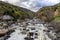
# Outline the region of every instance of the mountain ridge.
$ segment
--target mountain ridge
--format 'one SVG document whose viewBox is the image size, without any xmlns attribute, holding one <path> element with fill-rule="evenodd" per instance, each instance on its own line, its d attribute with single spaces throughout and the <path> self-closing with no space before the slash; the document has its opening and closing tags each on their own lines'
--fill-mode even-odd
<svg viewBox="0 0 60 40">
<path fill-rule="evenodd" d="M 5 14 L 3 15 L 7 14 L 13 16 L 14 18 L 19 18 L 17 16 L 21 17 L 23 19 L 22 17 L 27 18 L 34 18 L 32 17 L 36 14 L 33 13 L 36 13 L 32 11 L 25 8 L 19 7 L 5 2 L 1 1 L 0 2 L 0 14 Z M 16 16 L 17 17 L 15 17 L 15 16 Z"/>
</svg>

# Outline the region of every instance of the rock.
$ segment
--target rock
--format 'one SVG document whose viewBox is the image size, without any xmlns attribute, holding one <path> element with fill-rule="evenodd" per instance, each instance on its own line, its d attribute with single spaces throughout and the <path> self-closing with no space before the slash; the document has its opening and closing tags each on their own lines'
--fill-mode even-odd
<svg viewBox="0 0 60 40">
<path fill-rule="evenodd" d="M 35 33 L 35 35 L 38 35 L 38 33 Z"/>
<path fill-rule="evenodd" d="M 29 35 L 32 36 L 35 34 L 33 32 L 29 32 Z"/>
<path fill-rule="evenodd" d="M 27 37 L 23 38 L 26 40 L 29 40 L 29 38 Z"/>
<path fill-rule="evenodd" d="M 29 38 L 29 40 L 34 40 L 34 38 Z"/>
<path fill-rule="evenodd" d="M 26 40 L 34 40 L 34 38 L 28 37 L 23 38 Z"/>
<path fill-rule="evenodd" d="M 4 34 L 5 36 L 8 31 L 7 29 L 0 29 L 0 37 L 4 36 Z"/>
<path fill-rule="evenodd" d="M 4 37 L 0 37 L 0 40 L 4 40 Z"/>
<path fill-rule="evenodd" d="M 14 32 L 16 31 L 14 30 L 9 30 L 7 33 L 7 35 L 9 35 Z"/>
<path fill-rule="evenodd" d="M 8 35 L 4 37 L 4 40 L 8 39 L 9 38 L 11 37 Z"/>
<path fill-rule="evenodd" d="M 49 23 L 48 26 L 48 28 L 49 26 L 51 30 L 51 26 L 53 28 L 55 32 L 60 32 L 60 22 L 55 22 L 53 21 Z"/>
<path fill-rule="evenodd" d="M 57 38 L 60 38 L 60 32 L 56 34 Z"/>
</svg>

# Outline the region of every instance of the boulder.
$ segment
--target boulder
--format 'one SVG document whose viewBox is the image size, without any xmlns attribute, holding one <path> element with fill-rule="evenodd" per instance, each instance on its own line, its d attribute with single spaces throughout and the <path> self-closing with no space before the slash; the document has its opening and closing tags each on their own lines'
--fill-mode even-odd
<svg viewBox="0 0 60 40">
<path fill-rule="evenodd" d="M 0 29 L 0 37 L 5 36 L 8 31 L 7 29 Z"/>
</svg>

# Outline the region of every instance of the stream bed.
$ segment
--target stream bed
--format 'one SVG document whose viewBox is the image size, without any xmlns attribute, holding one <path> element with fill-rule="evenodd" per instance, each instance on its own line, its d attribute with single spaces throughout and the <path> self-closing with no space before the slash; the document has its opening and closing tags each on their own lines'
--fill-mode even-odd
<svg viewBox="0 0 60 40">
<path fill-rule="evenodd" d="M 17 22 L 19 23 L 13 24 L 11 25 L 14 30 L 15 31 L 11 33 L 8 37 L 9 38 L 3 39 L 6 40 L 56 40 L 56 36 L 54 31 L 53 33 L 53 30 L 49 30 L 46 26 L 43 26 L 46 24 L 42 24 L 41 21 L 38 20 L 38 19 L 34 19 L 32 20 L 28 20 L 24 21 L 21 23 Z"/>
</svg>

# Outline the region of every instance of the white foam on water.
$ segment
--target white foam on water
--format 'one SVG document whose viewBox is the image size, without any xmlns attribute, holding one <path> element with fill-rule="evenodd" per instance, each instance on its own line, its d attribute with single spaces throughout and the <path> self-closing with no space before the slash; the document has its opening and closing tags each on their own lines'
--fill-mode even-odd
<svg viewBox="0 0 60 40">
<path fill-rule="evenodd" d="M 29 27 L 33 28 L 31 27 L 33 27 L 37 28 L 35 29 L 38 30 L 38 35 L 39 33 L 38 38 L 39 39 L 33 39 L 36 40 L 53 40 L 48 37 L 48 35 L 42 30 L 47 30 L 47 28 L 42 25 L 44 24 L 36 24 L 34 25 L 29 25 L 27 26 L 29 30 Z M 15 29 L 15 33 L 14 31 L 10 36 L 12 36 L 6 40 L 24 40 L 24 38 L 28 35 L 22 34 L 21 35 L 21 31 L 19 29 Z M 31 30 L 30 30 L 30 32 L 36 32 Z M 17 26 L 16 28 L 18 28 Z"/>
<path fill-rule="evenodd" d="M 20 30 L 14 30 L 16 31 L 9 36 L 12 36 L 8 39 L 6 40 L 25 40 L 23 39 L 27 36 L 22 34 L 21 35 Z"/>
</svg>

